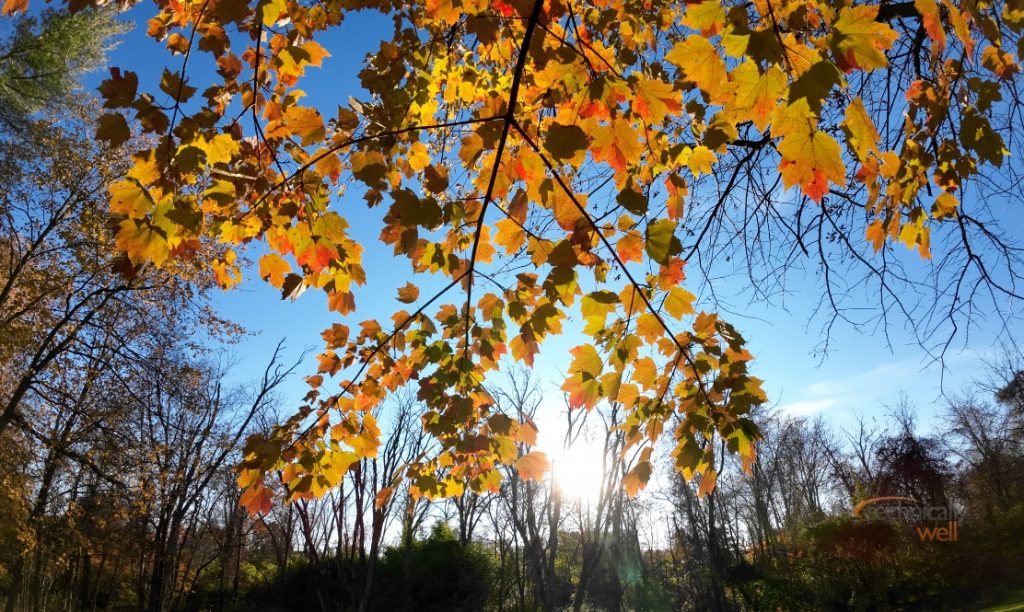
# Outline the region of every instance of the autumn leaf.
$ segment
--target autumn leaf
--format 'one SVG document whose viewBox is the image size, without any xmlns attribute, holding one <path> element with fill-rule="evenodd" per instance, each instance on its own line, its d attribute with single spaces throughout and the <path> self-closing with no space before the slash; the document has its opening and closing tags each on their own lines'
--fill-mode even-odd
<svg viewBox="0 0 1024 612">
<path fill-rule="evenodd" d="M 855 69 L 869 71 L 887 66 L 888 62 L 883 52 L 889 49 L 899 35 L 886 24 L 876 21 L 879 8 L 877 5 L 859 5 L 852 7 L 845 7 L 840 10 L 839 18 L 833 25 L 833 32 L 830 42 L 838 65 L 847 72 L 851 72 Z"/>
<path fill-rule="evenodd" d="M 778 148 L 781 158 L 779 167 L 784 187 L 788 188 L 799 185 L 804 194 L 814 200 L 819 202 L 828 191 L 830 183 L 841 184 L 845 181 L 845 168 L 843 164 L 839 145 L 829 134 L 816 130 L 799 130 L 786 136 Z"/>
<path fill-rule="evenodd" d="M 609 125 L 595 127 L 591 148 L 591 151 L 595 161 L 605 162 L 618 172 L 624 172 L 628 165 L 637 163 L 641 154 L 644 150 L 644 146 L 639 140 L 639 135 L 629 121 L 616 118 L 611 121 Z"/>
<path fill-rule="evenodd" d="M 290 265 L 276 253 L 268 253 L 260 257 L 259 264 L 259 273 L 260 277 L 268 281 L 274 287 L 281 288 L 284 282 L 285 275 L 291 271 Z"/>
<path fill-rule="evenodd" d="M 109 187 L 110 199 L 110 212 L 116 215 L 123 215 L 133 219 L 142 219 L 156 208 L 156 204 L 148 190 L 141 185 L 137 180 L 129 178 L 115 183 Z"/>
<path fill-rule="evenodd" d="M 546 473 L 550 470 L 550 463 L 545 453 L 540 451 L 532 451 L 519 459 L 516 463 L 516 468 L 521 478 L 529 480 L 541 481 Z"/>
<path fill-rule="evenodd" d="M 731 80 L 736 84 L 735 95 L 735 107 L 737 111 L 748 113 L 755 126 L 760 130 L 764 131 L 768 125 L 771 116 L 786 88 L 785 74 L 776 66 L 770 66 L 762 75 L 759 70 L 755 61 L 745 61 L 735 68 L 730 74 Z"/>
<path fill-rule="evenodd" d="M 408 282 L 402 287 L 398 289 L 398 301 L 406 304 L 415 302 L 418 299 L 420 291 L 418 287 L 410 282 Z"/>
<path fill-rule="evenodd" d="M 295 440 L 297 426 L 314 416 L 347 425 L 337 442 L 357 457 L 373 457 L 382 444 L 372 413 L 391 392 L 413 383 L 430 413 L 423 419 L 432 449 L 407 467 L 414 497 L 496 490 L 503 465 L 538 478 L 529 456 L 516 460 L 522 445 L 533 445 L 534 426 L 498 417 L 483 387 L 505 354 L 532 366 L 547 340 L 571 327 L 578 304 L 582 334 L 562 388 L 574 408 L 620 401 L 628 446 L 658 442 L 671 414 L 678 418 L 676 469 L 708 491 L 715 483 L 711 451 L 717 437 L 750 466 L 755 437 L 737 431 L 740 418 L 765 399 L 739 333 L 714 312 L 695 313 L 696 299 L 685 284 L 682 236 L 703 263 L 715 245 L 740 248 L 750 239 L 749 205 L 769 209 L 780 225 L 806 229 L 795 209 L 777 206 L 776 180 L 820 203 L 832 189 L 849 197 L 828 199 L 828 214 L 864 217 L 864 239 L 877 250 L 897 239 L 928 257 L 933 227 L 956 218 L 959 190 L 1010 153 L 1000 132 L 1003 108 L 1020 69 L 1011 33 L 1024 23 L 1024 11 L 1004 4 L 917 0 L 882 12 L 877 4 L 766 3 L 729 7 L 713 0 L 674 5 L 431 0 L 377 7 L 401 22 L 357 66 L 361 89 L 354 98 L 320 101 L 336 89 L 311 81 L 358 2 L 304 5 L 295 1 L 160 3 L 147 27 L 169 53 L 185 53 L 138 74 L 115 70 L 100 87 L 109 110 L 96 124 L 100 140 L 125 144 L 133 133 L 153 135 L 109 193 L 116 244 L 132 268 L 152 263 L 168 272 L 208 268 L 223 287 L 240 282 L 246 255 L 259 255 L 258 275 L 293 298 L 307 288 L 321 291 L 330 310 L 346 315 L 355 312 L 357 287 L 367 283 L 368 217 L 382 221 L 373 233 L 414 275 L 397 291 L 400 303 L 421 302 L 420 287 L 448 287 L 422 296 L 435 310 L 412 316 L 404 309 L 372 314 L 351 335 L 347 326 L 328 329 L 304 408 L 275 433 L 280 463 L 247 467 L 247 485 L 263 481 L 269 470 L 290 466 L 288 489 L 296 497 L 319 495 L 342 479 L 344 460 L 328 460 L 326 426 L 315 420 L 307 438 Z M 623 476 L 625 488 L 635 495 L 651 475 L 646 460 Z M 340 395 L 319 395 L 328 376 L 353 371 Z M 892 63 L 892 74 L 914 76 L 882 81 L 868 74 Z M 714 261 L 730 261 L 735 251 L 714 251 Z"/>
<path fill-rule="evenodd" d="M 98 121 L 96 133 L 96 137 L 107 142 L 113 147 L 119 146 L 127 141 L 131 138 L 131 132 L 123 115 L 119 113 L 108 113 L 101 116 Z"/>
<path fill-rule="evenodd" d="M 239 500 L 239 504 L 243 507 L 247 509 L 250 514 L 265 514 L 270 512 L 272 506 L 273 496 L 271 491 L 266 487 L 258 485 L 253 485 L 243 491 Z"/>
<path fill-rule="evenodd" d="M 553 158 L 557 160 L 578 163 L 582 160 L 582 153 L 588 148 L 589 140 L 585 132 L 577 125 L 563 125 L 554 122 L 546 130 L 544 141 L 545 148 L 550 152 Z"/>
<path fill-rule="evenodd" d="M 669 113 L 676 114 L 682 110 L 681 96 L 669 83 L 659 80 L 640 76 L 634 87 L 636 95 L 633 107 L 638 116 L 651 123 L 657 124 L 662 122 Z M 713 3 L 717 4 L 717 0 Z"/>
<path fill-rule="evenodd" d="M 711 94 L 721 90 L 721 84 L 726 81 L 726 68 L 725 63 L 718 51 L 708 40 L 700 36 L 692 35 L 674 46 L 665 57 L 665 59 L 680 68 L 685 79 L 693 83 L 702 90 Z"/>
<path fill-rule="evenodd" d="M 318 111 L 309 107 L 291 106 L 284 114 L 284 124 L 290 132 L 300 137 L 302 145 L 307 146 L 323 139 L 325 135 L 325 131 L 323 119 Z"/>
<path fill-rule="evenodd" d="M 576 347 L 570 351 L 573 357 L 569 370 L 570 376 L 563 384 L 561 388 L 569 394 L 568 399 L 571 407 L 580 407 L 593 408 L 601 397 L 601 391 L 599 379 L 604 366 L 601 358 L 594 347 L 588 344 L 584 344 Z"/>
<path fill-rule="evenodd" d="M 650 479 L 652 472 L 652 467 L 649 461 L 641 461 L 628 472 L 623 477 L 622 485 L 629 497 L 636 497 L 640 490 L 644 489 Z"/>
<path fill-rule="evenodd" d="M 848 142 L 858 158 L 863 161 L 867 159 L 869 153 L 879 154 L 878 144 L 880 137 L 874 124 L 863 104 L 861 98 L 855 97 L 850 103 L 847 108 L 844 126 L 848 135 Z"/>
<path fill-rule="evenodd" d="M 682 246 L 679 240 L 675 235 L 676 223 L 667 219 L 662 219 L 647 225 L 647 235 L 645 243 L 645 249 L 649 257 L 660 264 L 669 264 L 671 257 L 682 253 Z"/>
<path fill-rule="evenodd" d="M 916 9 L 921 16 L 922 22 L 926 32 L 935 45 L 937 52 L 941 52 L 946 47 L 946 36 L 941 20 L 939 7 L 939 3 L 935 0 L 915 0 L 914 5 Z"/>
<path fill-rule="evenodd" d="M 516 437 L 518 441 L 529 446 L 534 446 L 537 442 L 538 427 L 531 421 L 527 421 L 520 424 L 516 433 Z"/>
<path fill-rule="evenodd" d="M 699 498 L 705 496 L 714 490 L 717 479 L 717 472 L 712 468 L 708 468 L 701 476 L 697 492 Z"/>
</svg>

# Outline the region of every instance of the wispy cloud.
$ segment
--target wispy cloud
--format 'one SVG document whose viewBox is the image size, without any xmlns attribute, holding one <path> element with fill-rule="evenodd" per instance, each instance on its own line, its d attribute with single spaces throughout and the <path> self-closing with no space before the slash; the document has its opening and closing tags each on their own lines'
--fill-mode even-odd
<svg viewBox="0 0 1024 612">
<path fill-rule="evenodd" d="M 841 398 L 835 397 L 828 397 L 824 398 L 798 401 L 782 405 L 779 410 L 792 416 L 806 416 L 820 412 L 830 408 L 840 402 Z"/>
<path fill-rule="evenodd" d="M 852 373 L 848 376 L 829 379 L 809 384 L 798 392 L 796 400 L 779 406 L 780 410 L 793 416 L 806 416 L 843 406 L 862 405 L 866 397 L 875 397 L 896 387 L 908 376 L 912 376 L 920 366 L 912 361 L 897 361 L 880 364 L 870 369 Z"/>
<path fill-rule="evenodd" d="M 913 361 L 899 361 L 879 365 L 869 370 L 855 373 L 849 376 L 823 381 L 809 385 L 804 391 L 806 395 L 819 396 L 832 396 L 839 395 L 860 394 L 866 389 L 872 389 L 891 385 L 900 378 L 912 374 L 921 366 Z"/>
</svg>

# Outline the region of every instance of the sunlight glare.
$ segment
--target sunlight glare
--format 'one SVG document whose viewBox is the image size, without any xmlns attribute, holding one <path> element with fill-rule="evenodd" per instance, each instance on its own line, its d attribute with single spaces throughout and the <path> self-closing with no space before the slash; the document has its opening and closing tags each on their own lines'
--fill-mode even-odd
<svg viewBox="0 0 1024 612">
<path fill-rule="evenodd" d="M 555 484 L 561 492 L 563 498 L 589 504 L 598 501 L 603 485 L 603 466 L 601 449 L 597 446 L 579 440 L 571 447 L 560 452 L 552 458 L 553 473 Z"/>
</svg>

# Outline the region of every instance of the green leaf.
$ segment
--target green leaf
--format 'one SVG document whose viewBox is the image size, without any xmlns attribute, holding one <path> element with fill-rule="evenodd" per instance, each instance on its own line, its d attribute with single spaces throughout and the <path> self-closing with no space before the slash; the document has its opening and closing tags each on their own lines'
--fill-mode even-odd
<svg viewBox="0 0 1024 612">
<path fill-rule="evenodd" d="M 667 219 L 662 219 L 648 224 L 645 246 L 646 252 L 650 258 L 659 263 L 666 265 L 670 262 L 670 257 L 682 253 L 682 245 L 674 234 L 676 223 Z"/>
<path fill-rule="evenodd" d="M 647 213 L 648 207 L 648 201 L 646 196 L 642 193 L 634 189 L 635 188 L 631 180 L 624 189 L 620 191 L 616 198 L 616 202 L 632 213 L 638 215 L 643 215 Z"/>
<path fill-rule="evenodd" d="M 570 125 L 552 124 L 545 133 L 544 145 L 554 158 L 561 161 L 577 158 L 589 145 L 589 140 L 585 132 L 577 125 Z"/>
</svg>

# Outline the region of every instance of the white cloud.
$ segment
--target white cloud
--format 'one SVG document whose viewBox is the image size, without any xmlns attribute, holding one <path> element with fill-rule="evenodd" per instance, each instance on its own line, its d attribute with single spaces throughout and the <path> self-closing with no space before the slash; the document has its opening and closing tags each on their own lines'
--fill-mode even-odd
<svg viewBox="0 0 1024 612">
<path fill-rule="evenodd" d="M 820 412 L 832 407 L 839 403 L 842 398 L 836 397 L 828 397 L 816 399 L 798 401 L 786 404 L 780 407 L 779 410 L 792 416 L 805 416 Z"/>
<path fill-rule="evenodd" d="M 804 395 L 819 396 L 827 396 L 846 395 L 862 393 L 865 389 L 878 389 L 896 384 L 903 378 L 912 374 L 921 367 L 914 362 L 910 361 L 901 361 L 882 364 L 871 369 L 840 378 L 818 382 L 807 386 L 804 391 Z"/>
</svg>

